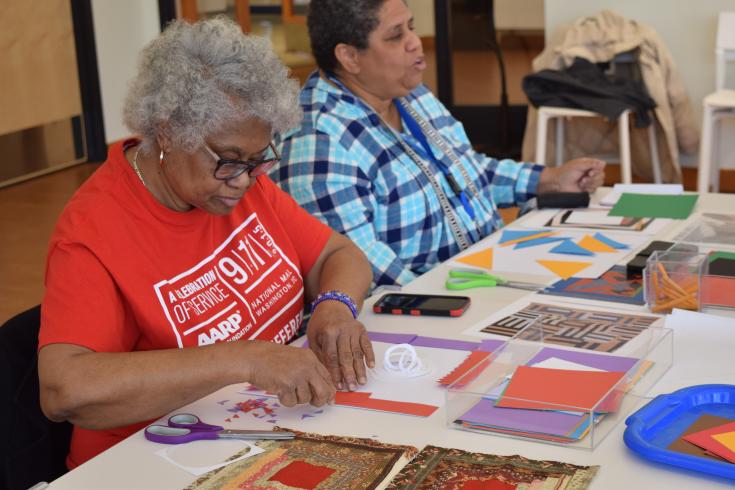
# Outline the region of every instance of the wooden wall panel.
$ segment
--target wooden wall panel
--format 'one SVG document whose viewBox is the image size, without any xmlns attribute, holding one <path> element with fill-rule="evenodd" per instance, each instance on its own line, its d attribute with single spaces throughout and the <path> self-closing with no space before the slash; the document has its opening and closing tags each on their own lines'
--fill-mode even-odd
<svg viewBox="0 0 735 490">
<path fill-rule="evenodd" d="M 0 92 L 0 135 L 57 121 L 81 114 L 77 63 L 71 12 L 71 0 L 1 0 L 0 5 Z"/>
</svg>

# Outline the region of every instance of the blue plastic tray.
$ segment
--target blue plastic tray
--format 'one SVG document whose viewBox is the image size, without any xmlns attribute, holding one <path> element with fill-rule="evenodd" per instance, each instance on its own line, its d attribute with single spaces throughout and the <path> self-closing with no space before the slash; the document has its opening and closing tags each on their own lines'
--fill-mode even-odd
<svg viewBox="0 0 735 490">
<path fill-rule="evenodd" d="M 666 449 L 672 442 L 679 438 L 682 433 L 703 414 L 735 419 L 735 385 L 712 384 L 688 387 L 672 393 L 658 396 L 626 419 L 627 428 L 624 433 L 624 441 L 629 448 L 644 458 L 663 463 L 727 478 L 735 479 L 735 464 L 718 461 L 677 452 Z"/>
</svg>

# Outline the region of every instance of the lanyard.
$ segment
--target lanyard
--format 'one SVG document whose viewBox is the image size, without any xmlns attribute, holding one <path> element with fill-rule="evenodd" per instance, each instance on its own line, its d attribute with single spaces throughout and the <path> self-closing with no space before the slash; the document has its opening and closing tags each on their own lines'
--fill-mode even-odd
<svg viewBox="0 0 735 490">
<path fill-rule="evenodd" d="M 427 157 L 440 169 L 445 176 L 452 190 L 460 200 L 465 210 L 472 220 L 475 221 L 475 212 L 470 202 L 466 192 L 462 189 L 446 165 L 440 160 L 436 158 L 423 131 L 417 122 L 406 110 L 401 103 L 395 103 L 397 107 L 402 119 L 415 139 L 419 142 L 424 149 Z"/>
</svg>

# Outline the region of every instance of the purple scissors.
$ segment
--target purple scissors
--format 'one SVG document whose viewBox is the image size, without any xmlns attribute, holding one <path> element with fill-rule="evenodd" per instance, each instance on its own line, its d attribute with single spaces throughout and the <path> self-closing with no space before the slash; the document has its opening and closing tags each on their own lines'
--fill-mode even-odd
<svg viewBox="0 0 735 490">
<path fill-rule="evenodd" d="M 279 431 L 237 430 L 225 430 L 224 427 L 205 423 L 197 416 L 192 414 L 178 414 L 170 417 L 165 425 L 150 425 L 145 429 L 144 434 L 147 439 L 154 442 L 166 444 L 179 444 L 198 440 L 234 439 L 249 440 L 281 440 L 292 439 L 296 436 L 293 432 Z"/>
</svg>

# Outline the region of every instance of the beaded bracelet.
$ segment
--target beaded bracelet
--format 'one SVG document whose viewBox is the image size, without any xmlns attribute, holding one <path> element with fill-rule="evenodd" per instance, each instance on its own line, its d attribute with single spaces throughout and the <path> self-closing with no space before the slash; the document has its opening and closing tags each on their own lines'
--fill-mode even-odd
<svg viewBox="0 0 735 490">
<path fill-rule="evenodd" d="M 321 292 L 311 304 L 311 311 L 313 312 L 317 305 L 323 301 L 328 300 L 333 300 L 341 302 L 349 308 L 354 318 L 357 319 L 358 313 L 357 307 L 355 301 L 348 295 L 339 291 L 331 290 L 332 291 Z"/>
</svg>

